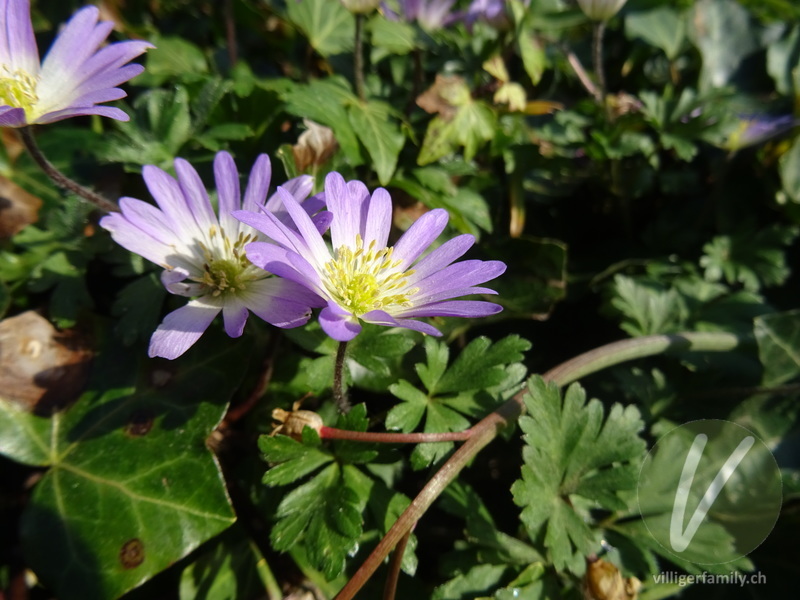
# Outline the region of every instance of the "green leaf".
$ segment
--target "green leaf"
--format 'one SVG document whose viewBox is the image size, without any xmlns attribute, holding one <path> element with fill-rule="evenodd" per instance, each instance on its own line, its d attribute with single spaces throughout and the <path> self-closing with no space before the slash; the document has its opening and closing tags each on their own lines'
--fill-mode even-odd
<svg viewBox="0 0 800 600">
<path fill-rule="evenodd" d="M 619 326 L 632 337 L 673 332 L 679 330 L 686 317 L 686 308 L 679 293 L 672 288 L 666 290 L 661 286 L 645 281 L 639 281 L 633 278 L 618 274 L 614 277 L 613 296 L 610 302 L 611 306 L 624 317 Z"/>
<path fill-rule="evenodd" d="M 50 462 L 50 445 L 51 419 L 32 414 L 12 402 L 0 397 L 0 444 L 0 454 L 18 462 L 33 466 L 47 466 Z"/>
<path fill-rule="evenodd" d="M 470 421 L 463 416 L 475 417 L 483 415 L 512 394 L 525 376 L 525 368 L 518 361 L 522 360 L 522 353 L 530 348 L 530 342 L 513 334 L 493 344 L 485 337 L 476 338 L 465 347 L 450 367 L 446 368 L 449 352 L 446 345 L 431 338 L 425 340 L 427 363 L 418 363 L 415 367 L 427 389 L 426 394 L 404 379 L 389 387 L 389 391 L 402 401 L 388 412 L 386 423 L 387 429 L 399 429 L 406 433 L 416 429 L 424 416 L 425 421 L 423 429 L 426 433 L 460 431 L 469 427 Z M 452 443 L 420 443 L 411 454 L 412 466 L 417 469 L 426 467 L 444 457 L 453 447 Z"/>
<path fill-rule="evenodd" d="M 429 390 L 431 394 L 446 394 L 478 389 L 492 388 L 504 380 L 505 376 L 505 365 L 521 361 L 524 357 L 523 353 L 531 348 L 530 342 L 516 335 L 510 335 L 493 344 L 488 338 L 482 336 L 473 340 L 464 348 L 450 367 L 438 382 L 435 388 Z"/>
<path fill-rule="evenodd" d="M 118 348 L 107 350 L 97 358 L 89 388 L 74 405 L 44 421 L 37 421 L 30 433 L 39 449 L 38 456 L 26 456 L 51 467 L 36 486 L 22 518 L 21 535 L 27 559 L 39 578 L 63 599 L 116 598 L 154 576 L 230 525 L 235 519 L 219 468 L 204 442 L 224 415 L 232 385 L 241 376 L 249 349 L 248 344 L 218 346 L 217 340 L 204 339 L 184 357 L 171 363 L 175 371 L 154 370 L 137 377 L 135 357 Z"/>
<path fill-rule="evenodd" d="M 455 114 L 449 119 L 439 116 L 434 117 L 429 124 L 417 162 L 422 166 L 436 161 L 452 153 L 459 147 L 463 147 L 465 160 L 470 161 L 484 143 L 493 139 L 495 135 L 497 118 L 492 108 L 482 101 L 469 99 L 455 108 Z"/>
<path fill-rule="evenodd" d="M 673 8 L 669 6 L 659 6 L 650 10 L 628 13 L 625 19 L 625 30 L 628 38 L 640 38 L 665 52 L 669 60 L 675 60 L 683 47 L 686 36 L 686 18 Z"/>
<path fill-rule="evenodd" d="M 395 171 L 399 154 L 405 142 L 405 136 L 389 118 L 393 111 L 390 106 L 378 101 L 371 101 L 367 103 L 352 104 L 348 108 L 348 116 L 355 132 L 372 159 L 372 165 L 377 174 L 381 185 L 387 185 Z"/>
<path fill-rule="evenodd" d="M 795 25 L 789 35 L 774 42 L 767 49 L 767 71 L 774 80 L 777 91 L 784 96 L 795 96 L 797 88 L 797 78 L 796 71 L 800 62 L 800 26 Z"/>
<path fill-rule="evenodd" d="M 566 296 L 567 278 L 567 245 L 558 240 L 535 238 L 524 236 L 519 238 L 503 240 L 491 248 L 491 258 L 506 261 L 511 269 L 506 275 L 491 282 L 491 287 L 499 294 L 491 300 L 505 307 L 502 317 L 543 320 L 547 318 L 556 304 Z"/>
<path fill-rule="evenodd" d="M 781 285 L 791 273 L 786 263 L 785 247 L 790 245 L 798 234 L 797 228 L 776 225 L 754 233 L 748 232 L 732 236 L 717 236 L 703 247 L 704 255 L 700 260 L 700 265 L 704 267 L 706 280 L 714 282 L 724 280 L 731 284 L 740 282 L 748 291 L 758 291 L 763 286 Z"/>
<path fill-rule="evenodd" d="M 400 21 L 390 21 L 381 15 L 377 15 L 368 22 L 367 28 L 370 34 L 371 46 L 384 50 L 384 55 L 406 55 L 415 48 L 417 43 L 415 30 L 410 24 Z M 373 53 L 373 62 L 377 62 L 376 58 Z"/>
<path fill-rule="evenodd" d="M 511 486 L 515 503 L 523 508 L 521 518 L 532 540 L 542 540 L 557 570 L 566 568 L 579 575 L 584 570 L 583 557 L 598 550 L 595 537 L 587 522 L 588 515 L 578 512 L 576 507 L 581 499 L 590 501 L 590 506 L 619 510 L 628 507 L 618 492 L 635 488 L 638 474 L 638 463 L 645 450 L 645 443 L 638 435 L 643 427 L 638 411 L 633 405 L 626 408 L 615 404 L 605 418 L 602 404 L 595 399 L 587 403 L 585 391 L 577 383 L 570 386 L 563 399 L 556 384 L 534 377 L 529 380 L 529 393 L 524 400 L 529 414 L 519 419 L 524 434 L 522 477 Z"/>
<path fill-rule="evenodd" d="M 294 85 L 280 95 L 286 103 L 286 110 L 290 113 L 302 118 L 307 118 L 331 128 L 339 145 L 353 167 L 364 163 L 359 143 L 345 107 L 359 103 L 357 97 L 353 94 L 347 81 L 340 77 L 330 77 L 323 80 L 317 80 L 305 85 Z"/>
<path fill-rule="evenodd" d="M 758 33 L 751 16 L 741 5 L 733 0 L 700 0 L 695 2 L 689 17 L 689 37 L 699 50 L 703 60 L 700 84 L 701 89 L 719 88 L 726 85 L 743 60 L 758 49 Z"/>
<path fill-rule="evenodd" d="M 276 579 L 262 555 L 256 546 L 237 525 L 222 535 L 219 541 L 183 570 L 180 581 L 180 600 L 237 600 L 243 598 L 259 597 L 274 600 L 283 597 Z"/>
<path fill-rule="evenodd" d="M 349 51 L 353 48 L 355 21 L 353 15 L 339 2 L 332 2 L 328 0 L 304 0 L 300 2 L 286 2 L 287 17 L 293 23 L 305 34 L 313 48 L 325 57 Z"/>
<path fill-rule="evenodd" d="M 166 292 L 158 277 L 153 271 L 126 285 L 119 293 L 112 307 L 112 314 L 118 318 L 114 331 L 121 337 L 123 344 L 129 345 L 138 340 L 149 339 L 158 324 L 161 313 L 161 308 Z"/>
<path fill-rule="evenodd" d="M 146 58 L 146 70 L 136 79 L 136 83 L 143 86 L 156 87 L 175 78 L 188 82 L 198 80 L 209 71 L 206 59 L 201 49 L 194 44 L 181 38 L 168 36 L 163 37 L 159 36 L 151 41 L 156 47 L 147 51 Z"/>
<path fill-rule="evenodd" d="M 330 580 L 338 576 L 344 569 L 346 556 L 355 550 L 362 531 L 361 511 L 365 504 L 364 489 L 357 489 L 363 477 L 353 466 L 331 464 L 311 480 L 291 491 L 280 503 L 277 513 L 278 521 L 271 531 L 271 541 L 277 551 L 288 550 L 304 537 L 309 560 Z"/>
<path fill-rule="evenodd" d="M 508 567 L 504 565 L 477 565 L 464 574 L 460 574 L 446 583 L 438 587 L 431 596 L 432 600 L 466 600 L 472 598 L 483 597 L 497 587 L 506 575 Z"/>
<path fill-rule="evenodd" d="M 800 203 L 800 138 L 796 138 L 788 152 L 784 153 L 780 158 L 779 169 L 783 189 L 793 202 Z"/>
<path fill-rule="evenodd" d="M 766 315 L 755 319 L 754 330 L 758 345 L 759 357 L 764 368 L 763 385 L 770 387 L 782 384 L 795 378 L 800 374 L 800 309 L 788 312 Z"/>
<path fill-rule="evenodd" d="M 262 481 L 265 485 L 272 486 L 287 485 L 315 471 L 322 466 L 332 461 L 333 457 L 328 453 L 320 449 L 305 444 L 285 435 L 277 435 L 273 436 L 260 436 L 259 441 L 259 448 L 267 462 L 278 463 L 266 472 Z"/>
</svg>

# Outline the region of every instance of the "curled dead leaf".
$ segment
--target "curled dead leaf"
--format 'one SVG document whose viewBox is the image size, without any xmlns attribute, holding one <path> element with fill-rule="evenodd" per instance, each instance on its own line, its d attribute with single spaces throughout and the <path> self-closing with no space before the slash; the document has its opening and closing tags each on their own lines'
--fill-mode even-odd
<svg viewBox="0 0 800 600">
<path fill-rule="evenodd" d="M 30 224 L 38 221 L 38 213 L 42 203 L 41 199 L 29 193 L 5 177 L 0 176 L 0 239 L 8 239 Z"/>
<path fill-rule="evenodd" d="M 583 583 L 583 592 L 586 600 L 636 600 L 642 583 L 635 577 L 623 578 L 617 566 L 610 562 L 598 558 L 594 560 L 587 560 L 587 568 Z"/>
<path fill-rule="evenodd" d="M 80 333 L 74 330 L 59 331 L 45 318 L 33 311 L 29 311 L 0 321 L 0 397 L 32 412 L 39 414 L 48 414 L 69 404 L 82 392 L 87 380 L 91 357 L 91 351 L 87 339 Z"/>
</svg>

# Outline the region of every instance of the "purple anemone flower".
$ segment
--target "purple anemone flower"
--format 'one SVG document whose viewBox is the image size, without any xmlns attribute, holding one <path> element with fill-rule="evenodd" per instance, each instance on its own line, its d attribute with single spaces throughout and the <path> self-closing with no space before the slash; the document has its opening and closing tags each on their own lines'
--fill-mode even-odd
<svg viewBox="0 0 800 600">
<path fill-rule="evenodd" d="M 125 97 L 126 93 L 117 86 L 142 72 L 142 65 L 127 63 L 153 45 L 143 41 L 131 41 L 115 43 L 98 50 L 113 28 L 113 22 L 98 22 L 99 10 L 92 5 L 77 11 L 57 37 L 41 65 L 30 16 L 29 0 L 0 0 L 0 126 L 13 127 L 49 123 L 75 116 L 95 114 L 125 121 L 129 118 L 123 111 L 117 108 L 95 105 Z"/>
<path fill-rule="evenodd" d="M 243 247 L 250 242 L 267 238 L 231 216 L 242 207 L 247 211 L 264 211 L 280 222 L 290 222 L 289 216 L 275 195 L 265 204 L 271 177 L 271 165 L 267 155 L 260 155 L 253 166 L 242 204 L 237 168 L 230 154 L 220 151 L 213 161 L 219 208 L 217 216 L 196 170 L 185 160 L 175 159 L 177 180 L 155 166 L 144 166 L 143 179 L 159 207 L 133 198 L 120 198 L 121 212 L 102 217 L 100 223 L 121 246 L 163 267 L 162 282 L 169 292 L 192 298 L 187 305 L 168 314 L 152 336 L 148 355 L 175 359 L 195 343 L 221 310 L 226 331 L 231 338 L 241 336 L 250 311 L 269 323 L 282 328 L 292 328 L 306 323 L 311 313 L 310 308 L 324 305 L 317 296 L 295 282 L 271 276 L 248 260 Z M 312 224 L 312 216 L 325 205 L 317 196 L 306 200 L 314 182 L 308 175 L 289 180 L 281 189 L 281 198 L 289 198 Z M 329 213 L 323 212 L 314 217 L 314 226 L 324 230 L 328 223 Z"/>
<path fill-rule="evenodd" d="M 279 188 L 278 193 L 298 230 L 292 230 L 271 215 L 237 212 L 234 216 L 269 236 L 276 243 L 252 242 L 245 249 L 251 262 L 269 271 L 303 285 L 324 299 L 326 306 L 320 313 L 320 324 L 329 336 L 341 342 L 352 340 L 362 329 L 360 321 L 382 325 L 403 327 L 434 335 L 442 334 L 434 327 L 415 318 L 438 316 L 481 317 L 501 312 L 502 307 L 491 302 L 453 299 L 472 294 L 495 294 L 493 290 L 477 286 L 502 274 L 507 266 L 499 261 L 468 260 L 453 264 L 474 244 L 474 237 L 467 234 L 451 239 L 424 257 L 419 258 L 445 228 L 450 215 L 443 209 L 431 210 L 418 219 L 393 247 L 386 247 L 392 221 L 392 201 L 387 191 L 379 187 L 371 196 L 361 181 L 346 181 L 336 172 L 327 175 L 325 182 L 325 200 L 332 217 L 330 231 L 333 251 L 327 247 L 317 229 L 289 192 Z"/>
<path fill-rule="evenodd" d="M 400 17 L 407 21 L 417 21 L 426 31 L 434 31 L 450 24 L 458 17 L 450 12 L 456 0 L 399 0 L 399 14 L 395 13 L 384 2 L 383 6 L 384 12 L 389 18 L 396 19 Z"/>
</svg>

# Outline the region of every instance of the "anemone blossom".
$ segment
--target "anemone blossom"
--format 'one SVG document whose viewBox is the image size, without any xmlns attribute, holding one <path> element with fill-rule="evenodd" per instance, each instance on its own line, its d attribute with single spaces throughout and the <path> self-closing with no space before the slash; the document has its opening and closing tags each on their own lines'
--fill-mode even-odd
<svg viewBox="0 0 800 600">
<path fill-rule="evenodd" d="M 392 248 L 387 245 L 392 219 L 392 202 L 387 190 L 379 188 L 370 196 L 365 185 L 358 181 L 346 182 L 339 173 L 331 173 L 325 179 L 325 200 L 332 217 L 330 231 L 333 250 L 328 248 L 309 217 L 287 190 L 278 189 L 278 193 L 297 230 L 291 229 L 272 215 L 240 211 L 233 216 L 266 234 L 273 242 L 256 241 L 245 246 L 247 256 L 253 264 L 304 286 L 322 298 L 326 305 L 320 313 L 320 325 L 330 337 L 342 342 L 352 340 L 362 329 L 361 321 L 382 325 L 403 327 L 434 335 L 442 335 L 433 325 L 414 319 L 435 316 L 480 317 L 496 314 L 503 308 L 495 303 L 477 300 L 454 300 L 459 297 L 475 294 L 495 294 L 493 290 L 477 286 L 502 274 L 507 266 L 499 261 L 468 260 L 453 264 L 475 243 L 472 235 L 458 235 L 420 259 L 423 253 L 445 228 L 450 215 L 443 209 L 431 210 L 418 219 Z"/>
<path fill-rule="evenodd" d="M 143 172 L 144 180 L 158 207 L 138 199 L 124 198 L 120 200 L 121 212 L 102 217 L 100 223 L 120 245 L 164 268 L 161 279 L 166 289 L 171 293 L 192 298 L 186 305 L 168 314 L 152 336 L 149 349 L 149 355 L 175 359 L 195 343 L 217 315 L 222 311 L 226 333 L 232 337 L 241 336 L 250 310 L 268 323 L 283 328 L 295 327 L 306 323 L 311 314 L 310 308 L 324 305 L 317 296 L 295 282 L 274 277 L 248 261 L 243 247 L 250 242 L 266 238 L 230 215 L 243 207 L 245 211 L 266 212 L 280 222 L 290 220 L 275 195 L 265 204 L 271 177 L 270 161 L 266 155 L 260 155 L 253 166 L 242 204 L 238 173 L 232 157 L 224 151 L 215 156 L 214 169 L 219 208 L 216 214 L 201 180 L 194 168 L 183 159 L 175 159 L 177 180 L 155 166 L 145 166 Z M 291 198 L 292 207 L 304 212 L 308 223 L 324 204 L 316 197 L 307 199 L 313 184 L 312 177 L 303 176 L 289 181 L 281 189 L 282 198 Z M 327 226 L 326 212 L 315 215 L 313 226 L 323 229 Z"/>
<path fill-rule="evenodd" d="M 126 41 L 99 48 L 113 28 L 113 22 L 98 22 L 99 11 L 95 6 L 89 6 L 77 11 L 58 36 L 41 64 L 31 22 L 29 0 L 0 0 L 0 126 L 13 127 L 49 123 L 75 116 L 95 114 L 125 121 L 130 118 L 119 108 L 96 105 L 125 97 L 126 93 L 117 86 L 141 73 L 143 69 L 141 65 L 127 63 L 153 45 L 143 41 Z"/>
</svg>

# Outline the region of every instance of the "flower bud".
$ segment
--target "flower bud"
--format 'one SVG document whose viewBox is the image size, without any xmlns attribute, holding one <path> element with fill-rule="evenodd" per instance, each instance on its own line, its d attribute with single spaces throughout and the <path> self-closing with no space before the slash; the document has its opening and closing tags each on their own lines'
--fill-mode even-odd
<svg viewBox="0 0 800 600">
<path fill-rule="evenodd" d="M 340 0 L 346 9 L 352 13 L 357 14 L 367 14 L 373 11 L 379 6 L 381 0 Z"/>
<path fill-rule="evenodd" d="M 627 0 L 578 0 L 581 10 L 591 19 L 597 21 L 608 21 L 620 10 Z"/>
</svg>

